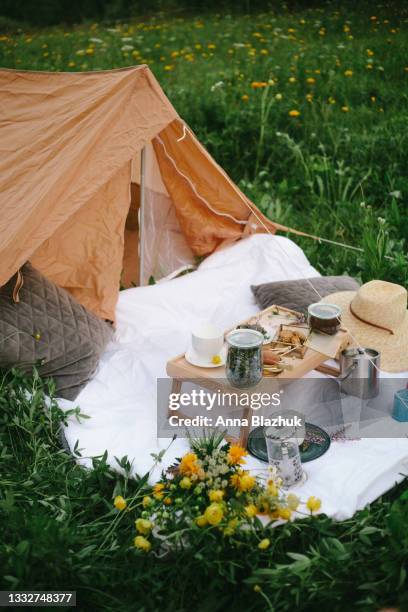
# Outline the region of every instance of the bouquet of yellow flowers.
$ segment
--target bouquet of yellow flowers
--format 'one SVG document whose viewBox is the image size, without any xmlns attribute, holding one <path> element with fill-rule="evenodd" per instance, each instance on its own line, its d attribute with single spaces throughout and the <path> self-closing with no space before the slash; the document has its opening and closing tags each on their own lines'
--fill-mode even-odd
<svg viewBox="0 0 408 612">
<path fill-rule="evenodd" d="M 166 540 L 172 539 L 175 546 L 178 534 L 183 533 L 183 546 L 188 538 L 188 534 L 207 529 L 215 530 L 223 537 L 231 538 L 240 531 L 255 530 L 260 540 L 258 546 L 262 550 L 269 546 L 269 540 L 263 537 L 266 527 L 276 520 L 289 521 L 296 513 L 305 514 L 300 511 L 301 501 L 294 493 L 284 494 L 281 489 L 281 482 L 274 469 L 269 468 L 267 477 L 254 476 L 244 468 L 247 451 L 238 445 L 225 444 L 222 434 L 213 434 L 200 440 L 191 440 L 191 450 L 170 467 L 158 483 L 154 485 L 138 506 L 139 515 L 135 522 L 137 534 L 134 539 L 135 547 L 147 553 L 154 545 L 157 549 Z M 310 514 L 319 510 L 322 503 L 316 497 L 310 497 L 305 504 Z M 120 510 L 126 509 L 126 500 L 119 496 L 115 500 L 115 506 Z"/>
</svg>

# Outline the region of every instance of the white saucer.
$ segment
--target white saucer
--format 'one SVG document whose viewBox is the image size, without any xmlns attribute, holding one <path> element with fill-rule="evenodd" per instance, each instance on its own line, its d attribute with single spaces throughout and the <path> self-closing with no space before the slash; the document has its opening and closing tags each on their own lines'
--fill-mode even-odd
<svg viewBox="0 0 408 612">
<path fill-rule="evenodd" d="M 221 362 L 217 364 L 212 363 L 211 361 L 198 355 L 191 347 L 186 351 L 185 355 L 185 359 L 192 365 L 205 368 L 216 368 L 225 365 L 227 352 L 225 345 L 221 350 L 219 354 L 220 358 L 221 358 Z"/>
</svg>

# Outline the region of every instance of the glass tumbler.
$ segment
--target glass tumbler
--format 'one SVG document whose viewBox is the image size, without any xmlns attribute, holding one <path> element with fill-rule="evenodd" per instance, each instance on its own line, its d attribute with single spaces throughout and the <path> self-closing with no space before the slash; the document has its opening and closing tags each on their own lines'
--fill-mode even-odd
<svg viewBox="0 0 408 612">
<path fill-rule="evenodd" d="M 296 429 L 293 427 L 268 427 L 264 430 L 269 464 L 277 468 L 278 474 L 282 480 L 283 487 L 289 487 L 294 485 L 302 480 L 303 474 L 298 441 L 296 437 Z"/>
</svg>

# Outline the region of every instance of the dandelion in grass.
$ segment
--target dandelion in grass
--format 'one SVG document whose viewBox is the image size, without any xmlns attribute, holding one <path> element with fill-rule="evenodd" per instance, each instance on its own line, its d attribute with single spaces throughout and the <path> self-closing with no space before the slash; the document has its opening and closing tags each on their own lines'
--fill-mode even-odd
<svg viewBox="0 0 408 612">
<path fill-rule="evenodd" d="M 278 101 L 282 101 L 283 97 L 284 96 L 280 93 L 278 93 L 275 95 L 275 99 Z"/>
<path fill-rule="evenodd" d="M 169 65 L 165 65 L 164 68 L 165 71 L 173 71 L 175 67 L 173 64 L 167 64 Z"/>
<path fill-rule="evenodd" d="M 292 110 L 290 110 L 288 114 L 289 114 L 290 117 L 295 118 L 299 117 L 301 113 L 298 110 L 294 109 Z"/>
<path fill-rule="evenodd" d="M 249 100 L 249 96 L 247 94 L 243 94 L 241 97 L 241 100 L 244 102 L 248 102 Z"/>
<path fill-rule="evenodd" d="M 306 79 L 306 83 L 309 85 L 314 85 L 316 83 L 316 79 L 313 77 L 309 77 Z"/>
<path fill-rule="evenodd" d="M 344 76 L 348 77 L 352 77 L 353 75 L 353 70 L 349 69 L 348 69 L 344 72 Z"/>
<path fill-rule="evenodd" d="M 341 111 L 345 113 L 348 113 L 350 109 L 349 108 L 347 105 L 345 105 L 341 107 Z"/>
</svg>

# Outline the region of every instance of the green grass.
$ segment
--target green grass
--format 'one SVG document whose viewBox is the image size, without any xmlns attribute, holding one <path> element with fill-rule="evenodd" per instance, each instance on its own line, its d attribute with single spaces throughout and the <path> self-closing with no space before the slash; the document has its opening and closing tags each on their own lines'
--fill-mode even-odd
<svg viewBox="0 0 408 612">
<path fill-rule="evenodd" d="M 0 37 L 0 64 L 13 68 L 72 71 L 107 69 L 146 62 L 150 66 L 178 111 L 192 127 L 217 160 L 270 218 L 313 234 L 363 248 L 361 253 L 297 238 L 316 267 L 323 273 L 351 273 L 363 279 L 381 278 L 406 284 L 408 277 L 407 240 L 408 144 L 407 105 L 408 62 L 406 57 L 408 8 L 399 2 L 383 5 L 359 2 L 357 11 L 351 3 L 291 13 L 284 9 L 257 15 L 229 15 L 170 17 L 112 25 L 90 24 L 70 29 L 54 28 L 42 31 L 28 31 Z M 297 118 L 289 115 L 292 109 L 301 113 Z M 254 82 L 268 85 L 254 89 Z"/>
<path fill-rule="evenodd" d="M 408 142 L 407 101 L 408 60 L 407 12 L 399 2 L 389 6 L 358 3 L 358 10 L 349 6 L 256 15 L 167 18 L 117 25 L 88 24 L 71 29 L 55 28 L 0 36 L 0 64 L 7 67 L 41 70 L 97 70 L 147 62 L 177 109 L 216 158 L 270 218 L 317 235 L 363 248 L 360 253 L 296 238 L 321 273 L 351 273 L 363 279 L 380 278 L 406 284 L 408 276 L 407 243 Z M 390 604 L 407 610 L 408 503 L 405 483 L 346 522 L 334 523 L 325 516 L 280 527 L 272 535 L 272 548 L 261 554 L 253 541 L 242 541 L 235 547 L 214 534 L 198 542 L 194 550 L 185 550 L 161 559 L 140 554 L 130 546 L 134 532 L 132 517 L 114 511 L 111 500 L 119 492 L 139 503 L 145 483 L 127 478 L 116 474 L 106 465 L 106 456 L 94 460 L 94 471 L 85 471 L 60 449 L 58 431 L 62 415 L 56 406 L 44 412 L 43 382 L 8 374 L 0 383 L 0 588 L 77 589 L 81 609 L 166 611 L 269 610 L 376 610 Z M 267 83 L 267 87 L 251 87 L 253 83 Z M 289 111 L 297 110 L 301 115 L 291 118 Z M 296 560 L 287 553 L 305 555 Z"/>
<path fill-rule="evenodd" d="M 54 402 L 45 410 L 44 385 L 38 377 L 24 378 L 16 372 L 0 375 L 0 523 L 2 527 L 0 546 L 0 589 L 22 589 L 77 590 L 79 610 L 167 611 L 172 612 L 242 610 L 310 611 L 319 606 L 341 612 L 347 609 L 370 611 L 386 605 L 400 605 L 402 610 L 407 609 L 408 491 L 404 483 L 348 521 L 337 523 L 323 516 L 284 525 L 264 534 L 271 538 L 271 548 L 260 552 L 254 532 L 238 534 L 230 540 L 216 530 L 199 530 L 192 548 L 183 546 L 183 540 L 178 541 L 177 551 L 161 558 L 137 551 L 133 546 L 135 512 L 116 512 L 112 502 L 115 495 L 122 494 L 133 508 L 140 508 L 146 481 L 127 478 L 129 465 L 126 458 L 120 461 L 123 475 L 114 472 L 106 465 L 106 456 L 95 458 L 93 471 L 83 468 L 61 449 L 58 435 L 61 424 L 66 418 Z"/>
</svg>

